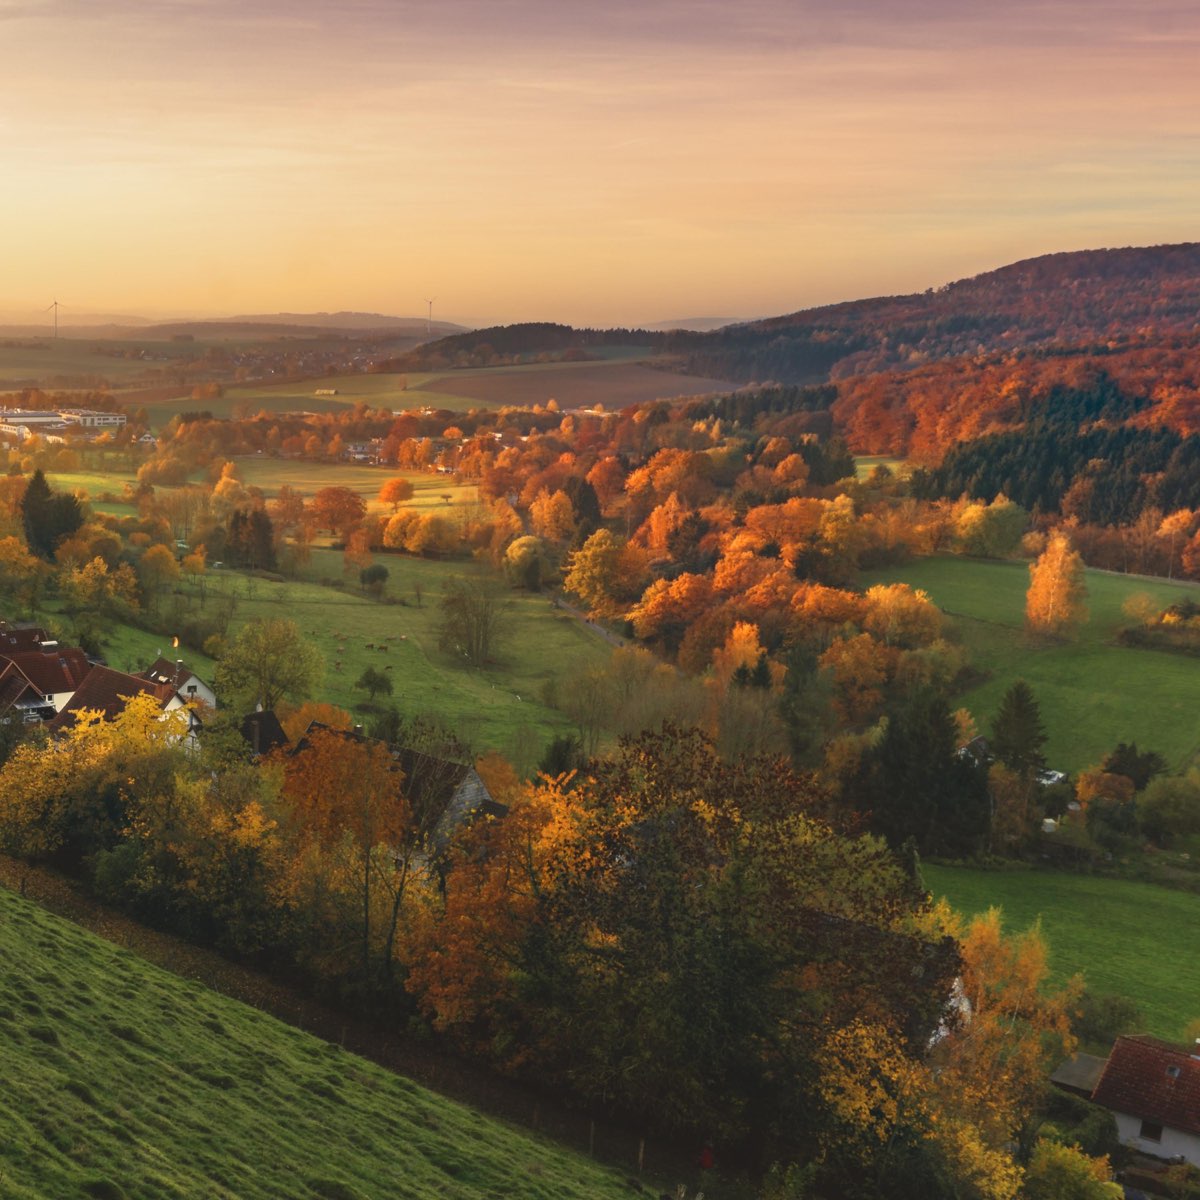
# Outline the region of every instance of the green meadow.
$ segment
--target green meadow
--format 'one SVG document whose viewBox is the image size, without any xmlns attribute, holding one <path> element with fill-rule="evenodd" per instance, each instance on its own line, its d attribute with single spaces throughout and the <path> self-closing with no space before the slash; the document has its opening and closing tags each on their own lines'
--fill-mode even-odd
<svg viewBox="0 0 1200 1200">
<path fill-rule="evenodd" d="M 5 1097 L 0 1107 L 0 1194 L 9 1200 L 75 1197 L 103 1200 L 357 1200 L 518 1197 L 522 1200 L 613 1200 L 630 1192 L 623 1178 L 592 1161 L 469 1109 L 262 1013 L 160 969 L 0 888 L 0 1057 Z"/>
<path fill-rule="evenodd" d="M 204 604 L 212 606 L 229 596 L 235 605 L 230 636 L 250 620 L 285 617 L 295 621 L 304 637 L 319 649 L 327 665 L 317 698 L 350 710 L 369 702 L 365 691 L 354 686 L 368 666 L 392 680 L 393 693 L 376 697 L 376 707 L 394 705 L 404 716 L 436 718 L 457 733 L 475 752 L 498 749 L 523 772 L 534 770 L 549 740 L 573 729 L 565 716 L 541 702 L 547 685 L 555 680 L 560 690 L 581 672 L 603 664 L 611 652 L 607 644 L 542 596 L 521 592 L 504 592 L 503 632 L 491 661 L 481 670 L 457 661 L 437 645 L 441 600 L 452 583 L 465 577 L 496 578 L 491 569 L 470 560 L 431 560 L 390 553 L 374 556 L 389 572 L 383 602 L 360 593 L 357 568 L 343 577 L 341 552 L 315 548 L 301 580 L 276 582 L 226 570 L 209 570 Z M 215 663 L 190 649 L 172 651 L 170 636 L 123 625 L 112 628 L 105 655 L 118 670 L 141 670 L 159 654 L 183 656 L 202 677 L 212 680 Z M 201 612 L 198 595 L 184 584 L 192 608 Z M 369 712 L 358 715 L 365 725 Z"/>
<path fill-rule="evenodd" d="M 1200 924 L 1200 896 L 1138 882 L 1037 870 L 988 871 L 922 864 L 926 885 L 964 914 L 975 914 L 994 906 L 1002 909 L 1007 932 L 1023 930 L 1039 920 L 1049 946 L 1049 964 L 1058 983 L 1079 972 L 1093 993 L 1127 995 L 1136 1001 L 1144 1018 L 1144 1031 L 1177 1042 L 1183 1037 L 1185 1026 L 1200 1017 L 1200 956 L 1196 951 L 1196 931 Z"/>
<path fill-rule="evenodd" d="M 1072 772 L 1095 764 L 1121 740 L 1161 753 L 1173 769 L 1183 769 L 1200 754 L 1200 662 L 1194 658 L 1119 645 L 1115 637 L 1128 620 L 1121 607 L 1133 594 L 1144 593 L 1163 606 L 1186 597 L 1200 598 L 1200 585 L 1137 578 L 1087 571 L 1089 619 L 1072 641 L 1052 642 L 1027 634 L 1023 627 L 1025 594 L 1029 581 L 1028 564 L 942 557 L 917 560 L 901 567 L 864 574 L 863 585 L 901 580 L 926 591 L 950 618 L 952 635 L 960 638 L 976 668 L 985 674 L 985 680 L 959 696 L 985 734 L 1004 693 L 1018 677 L 1028 681 L 1039 703 L 1049 739 L 1045 751 L 1050 767 Z"/>
</svg>

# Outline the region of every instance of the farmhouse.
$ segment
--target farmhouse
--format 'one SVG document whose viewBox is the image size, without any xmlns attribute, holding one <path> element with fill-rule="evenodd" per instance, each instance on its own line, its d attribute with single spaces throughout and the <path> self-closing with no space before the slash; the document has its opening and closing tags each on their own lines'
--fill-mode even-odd
<svg viewBox="0 0 1200 1200">
<path fill-rule="evenodd" d="M 1115 1043 L 1091 1099 L 1114 1113 L 1122 1142 L 1142 1152 L 1162 1158 L 1181 1158 L 1200 1167 L 1200 1043 L 1190 1051 L 1146 1035 L 1120 1036 Z"/>
</svg>

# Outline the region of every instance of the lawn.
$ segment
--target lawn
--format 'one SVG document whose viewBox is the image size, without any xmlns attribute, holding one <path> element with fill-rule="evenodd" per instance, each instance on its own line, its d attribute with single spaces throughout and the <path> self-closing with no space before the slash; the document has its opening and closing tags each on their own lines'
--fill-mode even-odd
<svg viewBox="0 0 1200 1200">
<path fill-rule="evenodd" d="M 1118 645 L 1114 635 L 1127 621 L 1120 608 L 1132 594 L 1146 593 L 1162 606 L 1185 597 L 1200 598 L 1200 587 L 1193 583 L 1138 579 L 1095 571 L 1087 571 L 1089 620 L 1072 642 L 1049 642 L 1027 635 L 1023 627 L 1024 599 L 1030 576 L 1026 564 L 941 557 L 918 560 L 902 567 L 865 574 L 862 584 L 901 580 L 924 590 L 951 618 L 951 629 L 967 648 L 972 664 L 987 675 L 985 680 L 958 698 L 974 715 L 981 731 L 986 732 L 1005 690 L 1018 678 L 1024 678 L 1034 690 L 1048 735 L 1045 753 L 1051 767 L 1072 772 L 1096 763 L 1121 740 L 1163 753 L 1172 769 L 1182 769 L 1200 754 L 1200 662 L 1193 658 Z"/>
<path fill-rule="evenodd" d="M 0 1108 L 0 1193 L 8 1200 L 43 1200 L 47 1197 L 240 1200 L 343 1200 L 520 1197 L 524 1200 L 601 1200 L 630 1194 L 623 1178 L 591 1161 L 463 1106 L 249 1007 L 168 973 L 0 888 L 0 1048 L 5 1096 Z"/>
<path fill-rule="evenodd" d="M 926 865 L 922 869 L 927 884 L 936 895 L 943 895 L 959 910 L 970 915 L 994 906 L 1002 908 L 1007 931 L 1024 930 L 1039 918 L 1050 948 L 1050 966 L 1057 982 L 1079 971 L 1092 992 L 1124 994 L 1136 1000 L 1145 1019 L 1145 1032 L 1179 1041 L 1187 1024 L 1200 1017 L 1200 957 L 1196 948 L 1196 930 L 1200 923 L 1200 896 L 1137 882 L 1035 870 L 987 871 Z"/>
</svg>

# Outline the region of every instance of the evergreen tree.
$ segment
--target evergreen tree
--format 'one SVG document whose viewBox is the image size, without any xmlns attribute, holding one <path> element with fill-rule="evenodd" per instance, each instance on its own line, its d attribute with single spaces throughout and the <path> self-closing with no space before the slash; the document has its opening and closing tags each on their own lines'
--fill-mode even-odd
<svg viewBox="0 0 1200 1200">
<path fill-rule="evenodd" d="M 979 851 L 988 830 L 989 814 L 986 773 L 979 766 L 956 755 L 956 725 L 945 697 L 931 690 L 918 691 L 890 714 L 886 734 L 865 762 L 856 791 L 862 809 L 868 810 L 871 827 L 898 848 L 912 837 L 921 853 L 964 857 Z"/>
<path fill-rule="evenodd" d="M 1161 755 L 1154 751 L 1139 752 L 1136 741 L 1128 744 L 1122 742 L 1103 760 L 1102 767 L 1105 772 L 1122 775 L 1133 781 L 1135 791 L 1140 792 L 1146 787 L 1154 776 L 1165 773 L 1167 769 L 1167 763 Z"/>
<path fill-rule="evenodd" d="M 1028 684 L 1023 680 L 1017 680 L 1005 694 L 993 721 L 991 749 L 998 760 L 1025 778 L 1044 768 L 1046 762 L 1041 750 L 1048 738 L 1041 720 L 1039 706 Z"/>
<path fill-rule="evenodd" d="M 27 543 L 31 551 L 44 559 L 51 560 L 58 542 L 77 531 L 83 523 L 83 515 L 78 499 L 70 493 L 56 493 L 49 486 L 42 471 L 37 469 L 27 485 L 21 504 L 23 521 Z"/>
</svg>

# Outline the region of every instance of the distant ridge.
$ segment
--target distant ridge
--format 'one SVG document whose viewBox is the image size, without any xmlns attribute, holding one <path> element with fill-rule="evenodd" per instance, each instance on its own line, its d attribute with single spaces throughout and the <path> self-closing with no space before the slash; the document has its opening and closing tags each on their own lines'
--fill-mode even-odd
<svg viewBox="0 0 1200 1200">
<path fill-rule="evenodd" d="M 708 332 L 727 326 L 747 323 L 751 319 L 743 317 L 690 317 L 663 321 L 644 326 L 647 330 L 658 331 L 672 331 L 677 330 L 695 332 Z"/>
</svg>

